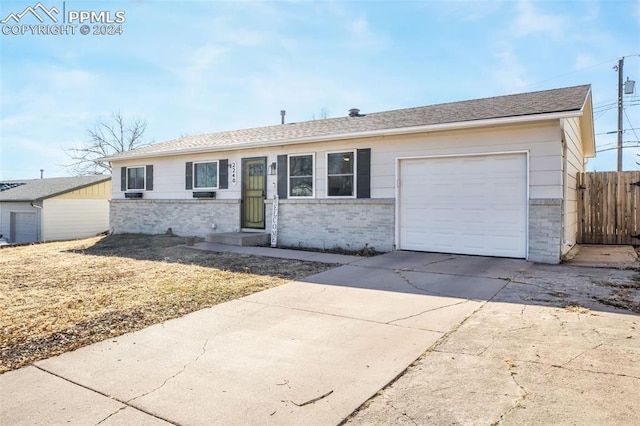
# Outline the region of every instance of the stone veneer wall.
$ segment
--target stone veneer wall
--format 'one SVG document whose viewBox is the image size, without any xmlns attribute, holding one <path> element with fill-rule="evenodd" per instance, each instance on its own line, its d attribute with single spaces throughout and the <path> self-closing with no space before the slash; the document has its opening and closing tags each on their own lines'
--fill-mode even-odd
<svg viewBox="0 0 640 426">
<path fill-rule="evenodd" d="M 208 233 L 213 232 L 212 224 L 216 224 L 216 232 L 230 232 L 238 230 L 240 223 L 240 200 L 146 200 L 110 200 L 110 228 L 113 233 L 138 233 L 155 234 L 164 233 L 171 227 L 174 234 L 184 236 L 198 236 L 203 237 Z"/>
<path fill-rule="evenodd" d="M 278 246 L 319 248 L 324 249 L 342 248 L 356 251 L 366 247 L 382 252 L 393 251 L 395 238 L 395 204 L 393 199 L 324 199 L 292 200 L 279 200 Z M 170 226 L 176 235 L 203 236 L 213 231 L 211 226 L 214 222 L 218 228 L 214 232 L 231 232 L 240 230 L 240 200 L 110 200 L 110 226 L 113 233 L 144 233 L 153 234 L 164 233 Z M 562 199 L 530 199 L 529 204 L 529 261 L 556 264 L 561 260 L 562 215 Z M 272 217 L 272 199 L 266 201 L 266 232 L 270 232 Z"/>
<path fill-rule="evenodd" d="M 330 249 L 339 248 L 356 251 L 367 247 L 383 253 L 394 250 L 395 226 L 395 204 L 393 199 L 321 199 L 297 200 L 285 199 L 279 201 L 278 218 L 278 246 Z M 272 210 L 272 200 L 266 200 L 267 231 L 271 230 Z"/>
<path fill-rule="evenodd" d="M 561 255 L 562 221 L 562 199 L 531 199 L 529 202 L 529 260 L 533 262 L 556 264 L 560 263 Z"/>
</svg>

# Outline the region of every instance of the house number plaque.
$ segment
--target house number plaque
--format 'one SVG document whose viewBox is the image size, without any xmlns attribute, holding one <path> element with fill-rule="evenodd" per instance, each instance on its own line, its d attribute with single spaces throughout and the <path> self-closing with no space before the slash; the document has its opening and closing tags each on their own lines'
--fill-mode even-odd
<svg viewBox="0 0 640 426">
<path fill-rule="evenodd" d="M 277 247 L 278 215 L 278 203 L 279 199 L 277 194 L 274 194 L 273 199 L 272 221 L 271 228 L 271 247 Z"/>
<path fill-rule="evenodd" d="M 236 161 L 232 161 L 230 164 L 231 174 L 231 181 L 232 185 L 236 185 L 237 183 L 237 175 L 236 173 L 237 169 L 237 165 Z"/>
</svg>

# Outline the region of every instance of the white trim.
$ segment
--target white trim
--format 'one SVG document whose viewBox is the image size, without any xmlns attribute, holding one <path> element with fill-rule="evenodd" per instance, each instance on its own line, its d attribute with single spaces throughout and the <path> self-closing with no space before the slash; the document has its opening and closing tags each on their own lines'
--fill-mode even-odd
<svg viewBox="0 0 640 426">
<path fill-rule="evenodd" d="M 325 198 L 336 199 L 352 199 L 357 198 L 357 149 L 353 148 L 354 149 L 346 148 L 348 149 L 334 150 L 325 152 Z M 351 153 L 353 158 L 353 170 L 352 174 L 353 178 L 353 195 L 349 196 L 333 196 L 329 195 L 329 169 L 328 158 L 330 154 L 342 154 L 344 153 Z M 344 176 L 348 176 L 348 174 L 341 174 Z M 342 175 L 333 175 L 336 176 L 340 176 Z"/>
<path fill-rule="evenodd" d="M 224 145 L 210 145 L 188 149 L 178 149 L 170 151 L 136 155 L 134 154 L 121 157 L 105 157 L 100 160 L 107 161 L 125 161 L 134 159 L 151 158 L 189 154 L 218 152 L 287 145 L 352 139 L 381 136 L 388 136 L 426 132 L 433 132 L 514 124 L 522 124 L 566 118 L 581 117 L 585 114 L 581 111 L 576 111 L 500 118 L 477 120 L 406 127 L 347 133 L 330 134 L 326 135 L 268 141 L 261 140 L 252 142 Z"/>
<path fill-rule="evenodd" d="M 207 190 L 215 190 L 219 189 L 219 180 L 220 164 L 220 160 L 205 160 L 201 161 L 196 161 L 192 162 L 192 191 Z M 210 164 L 212 163 L 216 163 L 216 169 L 217 173 L 216 180 L 217 185 L 214 187 L 196 187 L 195 183 L 196 177 L 195 168 L 196 164 Z"/>
<path fill-rule="evenodd" d="M 294 199 L 311 199 L 315 198 L 316 190 L 316 181 L 315 183 L 316 175 L 316 163 L 315 159 L 316 153 L 312 152 L 312 153 L 291 154 L 287 154 L 287 198 Z M 303 157 L 306 156 L 312 156 L 312 173 L 311 177 L 312 181 L 312 196 L 292 196 L 290 190 L 290 157 Z"/>
<path fill-rule="evenodd" d="M 126 168 L 125 192 L 133 191 L 134 192 L 142 192 L 146 191 L 146 165 L 136 165 L 134 166 L 125 166 Z M 138 168 L 142 168 L 143 170 L 143 188 L 129 188 L 128 183 L 129 185 L 129 169 L 135 169 Z"/>
<path fill-rule="evenodd" d="M 529 260 L 529 225 L 530 195 L 530 154 L 529 150 L 518 150 L 514 151 L 503 151 L 454 154 L 450 154 L 421 156 L 395 157 L 395 229 L 394 244 L 395 250 L 399 250 L 400 246 L 400 192 L 401 188 L 400 175 L 400 162 L 404 160 L 429 159 L 440 158 L 463 157 L 491 156 L 500 155 L 524 154 L 526 157 L 525 165 L 526 181 L 526 187 L 525 238 L 525 259 Z"/>
</svg>

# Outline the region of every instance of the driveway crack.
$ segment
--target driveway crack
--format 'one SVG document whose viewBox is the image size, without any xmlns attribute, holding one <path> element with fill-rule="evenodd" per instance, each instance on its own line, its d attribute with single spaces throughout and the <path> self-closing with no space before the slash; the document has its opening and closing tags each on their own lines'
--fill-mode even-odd
<svg viewBox="0 0 640 426">
<path fill-rule="evenodd" d="M 559 367 L 563 367 L 575 360 L 586 353 L 592 350 L 594 350 L 602 346 L 603 344 L 601 343 L 592 348 L 585 350 L 578 354 L 559 366 Z"/>
<path fill-rule="evenodd" d="M 480 352 L 475 356 L 481 356 L 491 348 L 495 343 L 495 336 L 492 336 L 492 340 L 490 344 L 484 348 L 481 352 Z"/>
<path fill-rule="evenodd" d="M 115 411 L 109 414 L 109 415 L 98 422 L 97 421 L 96 425 L 97 426 L 103 423 L 110 418 L 126 408 L 128 407 L 125 405 L 119 408 Z"/>
<path fill-rule="evenodd" d="M 515 376 L 517 375 L 517 365 L 509 358 L 505 358 L 504 361 L 508 367 L 508 371 L 512 380 L 521 391 L 521 395 L 507 411 L 503 413 L 497 421 L 492 424 L 492 426 L 498 425 L 502 423 L 508 415 L 516 409 L 525 407 L 524 403 L 527 398 L 530 394 L 518 381 Z"/>
<path fill-rule="evenodd" d="M 135 397 L 125 402 L 130 403 L 135 400 L 146 396 L 150 394 L 155 392 L 163 387 L 171 380 L 175 378 L 184 372 L 191 365 L 198 361 L 206 352 L 209 339 L 206 339 L 202 347 L 202 351 L 192 360 L 183 365 L 183 367 L 177 372 L 171 376 L 164 380 L 162 384 L 151 390 L 145 393 Z"/>
<path fill-rule="evenodd" d="M 414 284 L 404 275 L 403 276 L 402 270 L 394 270 L 394 272 L 402 278 L 408 285 L 421 292 L 425 294 L 432 295 L 444 296 L 445 295 L 435 292 L 431 292 L 418 287 Z"/>
<path fill-rule="evenodd" d="M 587 369 L 577 368 L 564 367 L 563 365 L 551 365 L 551 367 L 556 368 L 572 371 L 577 371 L 589 373 L 596 374 L 611 376 L 628 378 L 638 380 L 640 380 L 640 376 L 628 375 L 628 374 L 600 371 Z"/>
<path fill-rule="evenodd" d="M 436 311 L 442 309 L 466 303 L 469 301 L 465 300 L 463 301 L 454 303 L 434 308 L 430 308 L 425 310 L 408 316 L 395 319 L 392 320 L 387 322 L 387 324 L 391 324 L 395 322 L 404 320 L 416 317 L 428 312 Z"/>
</svg>

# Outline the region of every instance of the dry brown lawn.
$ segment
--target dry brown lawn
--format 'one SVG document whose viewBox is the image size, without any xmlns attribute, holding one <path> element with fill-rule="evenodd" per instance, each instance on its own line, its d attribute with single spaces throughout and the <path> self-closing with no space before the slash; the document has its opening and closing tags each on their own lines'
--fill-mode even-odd
<svg viewBox="0 0 640 426">
<path fill-rule="evenodd" d="M 68 242 L 58 242 L 0 249 L 0 373 L 92 343 L 133 331 L 210 306 L 241 297 L 328 269 L 334 266 L 320 263 L 224 253 L 203 252 L 185 247 L 183 238 L 172 236 L 115 235 Z"/>
</svg>

